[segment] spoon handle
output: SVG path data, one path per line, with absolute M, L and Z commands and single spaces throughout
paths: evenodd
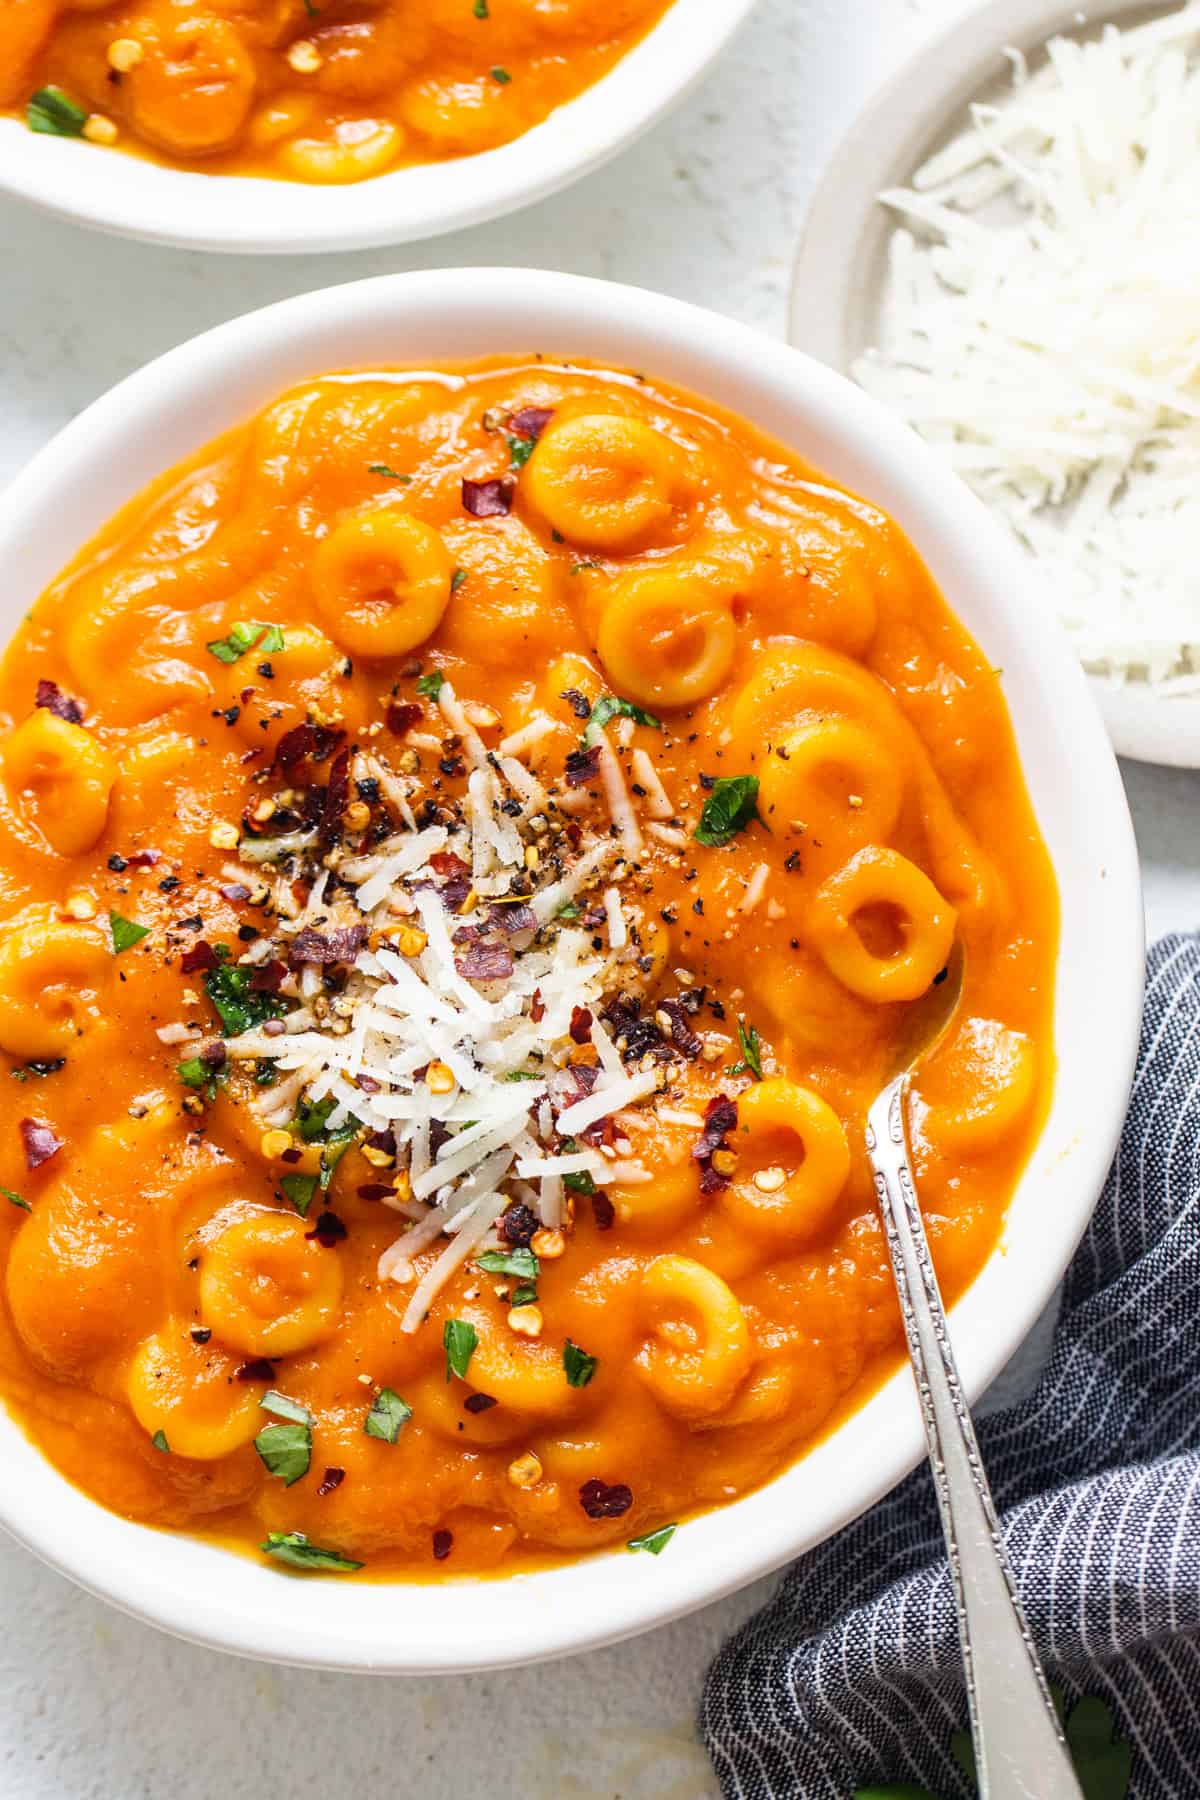
M 908 1076 L 903 1074 L 882 1091 L 868 1114 L 867 1141 L 920 1402 L 954 1590 L 981 1800 L 1083 1800 L 1045 1678 L 1022 1611 L 950 1343 L 948 1328 L 913 1183 L 905 1121 Z

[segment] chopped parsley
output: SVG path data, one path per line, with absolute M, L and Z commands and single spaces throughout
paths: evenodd
M 511 83 L 512 79 L 511 73 L 501 66 L 493 66 L 490 72 L 492 79 L 500 85 L 507 85 Z
M 478 1342 L 478 1333 L 472 1323 L 458 1319 L 448 1319 L 444 1324 L 443 1339 L 446 1361 L 446 1378 L 448 1383 L 454 1374 L 465 1380 L 470 1362 Z
M 420 677 L 416 683 L 416 691 L 423 696 L 436 699 L 446 678 L 440 671 L 434 670 Z
M 170 1454 L 170 1447 L 165 1433 L 161 1428 L 155 1431 L 151 1439 L 152 1447 L 157 1451 L 166 1454 Z
M 755 775 L 718 777 L 706 801 L 694 837 L 701 844 L 713 847 L 724 847 L 757 817 L 759 782 Z
M 385 1387 L 377 1395 L 366 1417 L 363 1428 L 365 1435 L 379 1439 L 389 1444 L 396 1444 L 403 1427 L 412 1416 L 412 1407 L 392 1390 Z
M 596 1184 L 591 1174 L 587 1170 L 571 1173 L 567 1173 L 562 1176 L 563 1186 L 586 1197 L 596 1194 Z M 580 1147 L 576 1139 L 563 1139 L 562 1148 L 563 1154 L 573 1154 L 578 1152 Z
M 29 128 L 32 132 L 66 137 L 82 136 L 88 113 L 57 86 L 47 86 L 34 93 L 27 104 L 26 119 Z
M 267 623 L 235 623 L 226 638 L 207 642 L 206 650 L 224 664 L 233 664 L 255 647 L 264 655 L 280 652 L 285 648 L 284 634 L 278 626 Z
M 605 693 L 599 697 L 592 708 L 590 720 L 583 739 L 585 747 L 590 747 L 596 740 L 600 731 L 616 716 L 628 718 L 638 724 L 657 729 L 662 729 L 662 723 L 657 717 L 630 701 Z
M 631 1551 L 644 1551 L 656 1556 L 660 1554 L 674 1535 L 678 1526 L 673 1523 L 664 1526 L 652 1532 L 628 1541 L 627 1548 Z
M 510 457 L 510 467 L 514 469 L 522 469 L 536 448 L 537 438 L 505 434 Z
M 142 941 L 149 933 L 150 928 L 126 919 L 114 911 L 110 911 L 109 917 L 113 954 L 118 955 Z
M 210 1103 L 215 1099 L 219 1086 L 227 1077 L 227 1071 L 214 1069 L 199 1057 L 191 1057 L 178 1064 L 176 1073 L 182 1084 L 194 1090 L 203 1092 L 204 1098 Z
M 490 17 L 489 10 L 488 0 L 474 0 L 473 11 L 474 17 L 479 20 L 486 20 Z
M 309 1425 L 288 1423 L 267 1426 L 254 1437 L 254 1446 L 268 1473 L 280 1479 L 289 1487 L 308 1473 L 311 1463 L 312 1433 Z
M 368 465 L 368 472 L 406 484 L 410 483 L 412 479 L 411 475 L 403 474 L 382 463 Z
M 209 970 L 203 978 L 204 989 L 220 1019 L 225 1036 L 236 1036 L 280 1014 L 286 1007 L 278 997 L 269 993 L 251 991 L 252 970 L 247 967 L 222 963 L 219 967 Z
M 477 1258 L 477 1266 L 487 1273 L 516 1276 L 526 1281 L 536 1281 L 540 1271 L 539 1259 L 531 1249 L 522 1246 L 506 1251 L 486 1251 Z
M 563 1348 L 562 1359 L 567 1381 L 572 1388 L 582 1388 L 589 1384 L 598 1366 L 598 1359 L 583 1350 L 568 1338 Z
M 460 567 L 453 572 L 450 583 L 450 591 L 452 596 L 457 591 L 466 580 L 468 575 L 468 571 Z
M 329 1097 L 315 1103 L 302 1096 L 290 1126 L 306 1143 L 323 1142 L 337 1142 L 353 1137 L 357 1127 L 350 1122 L 331 1130 L 327 1122 L 339 1103 L 335 1098 Z
M 262 1396 L 259 1401 L 260 1408 L 276 1417 L 292 1423 L 303 1424 L 311 1427 L 315 1422 L 313 1414 L 301 1404 L 275 1389 L 271 1389 Z
M 301 1216 L 306 1218 L 319 1182 L 317 1174 L 290 1173 L 281 1177 L 279 1185 L 284 1196 Z
M 335 1552 L 309 1542 L 305 1534 L 297 1531 L 292 1533 L 270 1532 L 259 1548 L 266 1554 L 291 1567 L 306 1571 L 352 1572 L 364 1567 L 362 1562 L 346 1558 Z
M 531 1283 L 523 1283 L 514 1289 L 509 1298 L 511 1307 L 519 1307 L 534 1303 L 538 1298 L 538 1291 L 536 1285 Z
M 32 1212 L 32 1207 L 30 1202 L 20 1195 L 6 1187 L 0 1186 L 0 1194 L 12 1205 L 26 1212 Z
M 742 1054 L 741 1059 L 727 1068 L 727 1073 L 734 1074 L 749 1072 L 758 1082 L 763 1079 L 761 1060 L 761 1040 L 758 1032 L 754 1025 L 739 1017 L 737 1023 L 737 1029 L 739 1044 Z
M 581 909 L 576 902 L 568 900 L 559 908 L 556 917 L 569 922 L 578 919 L 581 915 Z

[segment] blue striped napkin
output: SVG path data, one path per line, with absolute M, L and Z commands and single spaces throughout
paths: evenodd
M 1122 1143 L 1091 1226 L 1069 1271 L 1050 1361 L 1032 1396 L 980 1422 L 979 1435 L 1030 1625 L 1049 1672 L 1071 1701 L 1088 1694 L 1106 1701 L 1133 1750 L 1130 1800 L 1183 1800 L 1200 1795 L 1200 939 L 1175 935 L 1153 949 L 1137 1073 Z M 754 1800 L 785 1796 L 839 1800 L 885 1781 L 921 1783 L 946 1800 L 974 1793 L 950 1751 L 951 1736 L 967 1722 L 951 1588 L 930 1478 L 924 1466 L 870 1512 L 791 1568 L 772 1602 L 722 1649 L 708 1674 L 701 1723 L 724 1795 Z M 1120 1794 L 1124 1780 L 1093 1791 Z

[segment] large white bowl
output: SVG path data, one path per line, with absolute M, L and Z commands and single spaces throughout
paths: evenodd
M 197 173 L 160 166 L 83 142 L 30 133 L 22 121 L 0 117 L 0 193 L 9 193 L 62 217 L 121 235 L 197 249 L 246 253 L 292 253 L 356 249 L 419 240 L 493 218 L 543 198 L 600 166 L 651 126 L 697 84 L 751 9 L 756 0 L 675 0 L 656 27 L 604 77 L 523 136 L 497 149 L 451 161 L 408 167 L 354 185 L 331 186 Z
M 394 276 L 303 296 L 230 323 L 185 344 L 119 385 L 61 432 L 0 499 L 0 619 L 10 627 L 77 546 L 150 479 L 299 380 L 329 369 L 429 363 L 510 350 L 581 356 L 648 371 L 735 410 L 898 518 L 1003 680 L 1033 802 L 1059 878 L 1063 919 L 1055 1025 L 1059 1071 L 1052 1112 L 1013 1202 L 1001 1247 L 953 1313 L 954 1335 L 968 1391 L 976 1397 L 1014 1351 L 1051 1295 L 1087 1222 L 1109 1162 L 1124 1111 L 1140 1017 L 1143 921 L 1133 836 L 1113 756 L 1076 664 L 1054 631 L 1016 601 L 1031 577 L 982 507 L 915 436 L 845 379 L 800 354 L 709 312 L 634 289 L 544 272 L 459 270 Z M 526 1662 L 597 1645 L 679 1616 L 775 1568 L 857 1516 L 916 1463 L 924 1446 L 910 1374 L 902 1369 L 866 1406 L 796 1466 L 736 1504 L 688 1523 L 659 1560 L 616 1552 L 530 1576 L 403 1587 L 296 1578 L 190 1538 L 157 1532 L 111 1515 L 65 1481 L 0 1413 L 0 1522 L 52 1565 L 129 1612 L 208 1645 L 299 1664 L 399 1672 L 457 1671 Z

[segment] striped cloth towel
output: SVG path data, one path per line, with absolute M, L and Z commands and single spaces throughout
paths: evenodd
M 1071 1701 L 1088 1694 L 1106 1701 L 1133 1750 L 1130 1800 L 1183 1800 L 1200 1795 L 1200 939 L 1175 935 L 1153 949 L 1137 1073 L 1123 1138 L 1094 1219 L 1069 1272 L 1049 1363 L 1032 1396 L 980 1422 L 979 1435 L 1032 1633 L 1049 1672 Z M 708 1674 L 700 1721 L 724 1794 L 744 1800 L 839 1800 L 882 1782 L 922 1784 L 944 1800 L 963 1800 L 974 1792 L 950 1753 L 950 1739 L 966 1720 L 955 1616 L 930 1476 L 923 1466 L 873 1510 L 792 1567 L 771 1603 L 723 1648 Z

